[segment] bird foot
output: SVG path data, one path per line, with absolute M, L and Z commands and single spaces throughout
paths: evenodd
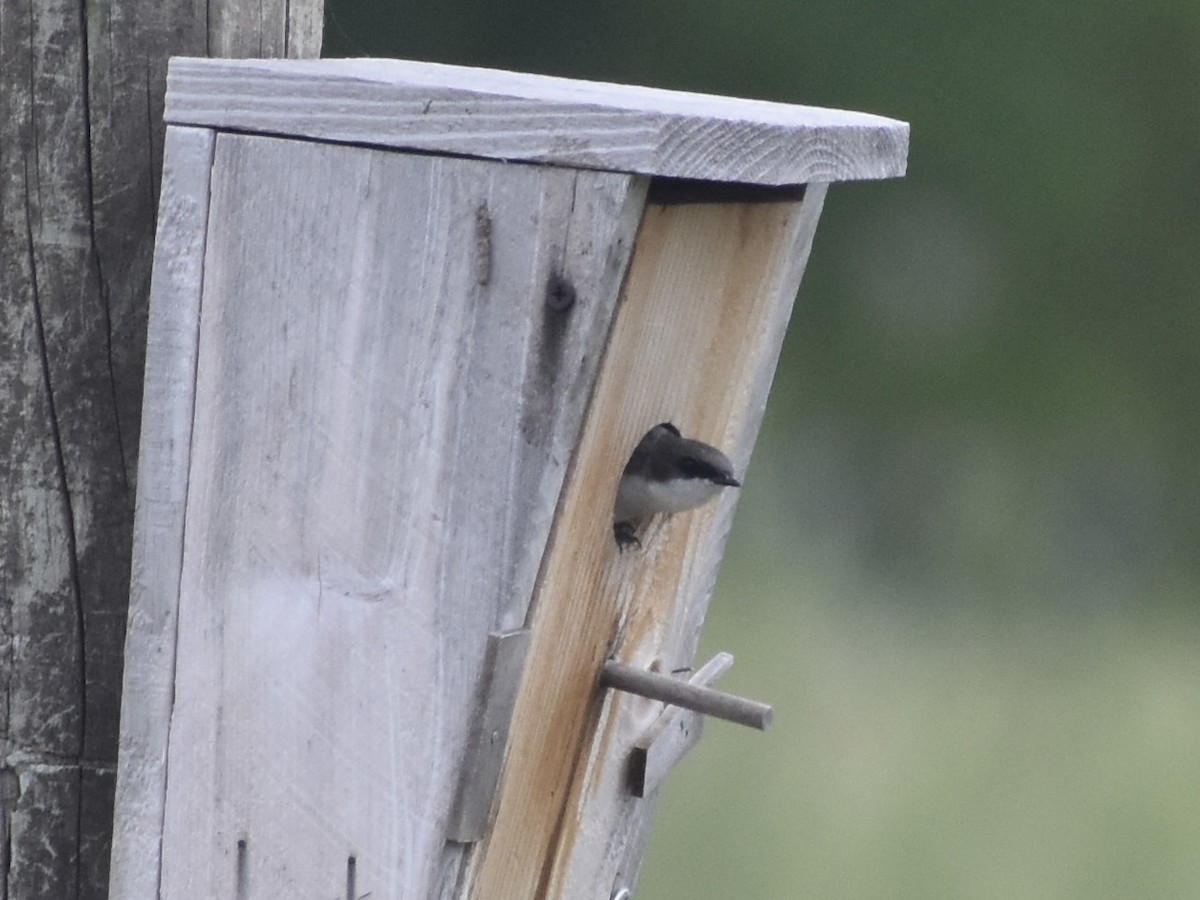
M 626 521 L 624 522 L 615 522 L 613 526 L 614 538 L 621 553 L 632 546 L 641 549 L 641 543 L 637 536 L 634 523 Z

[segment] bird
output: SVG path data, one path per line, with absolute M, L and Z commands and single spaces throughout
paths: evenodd
M 613 534 L 619 549 L 623 551 L 631 546 L 642 546 L 635 532 L 641 523 L 657 513 L 674 514 L 697 508 L 715 498 L 723 488 L 741 486 L 733 471 L 732 463 L 722 451 L 701 441 L 683 437 L 676 425 L 664 421 L 650 429 L 634 449 L 620 479 L 614 509 Z

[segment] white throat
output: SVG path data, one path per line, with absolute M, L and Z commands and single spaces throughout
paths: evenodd
M 702 478 L 676 478 L 665 480 L 649 479 L 640 475 L 628 475 L 622 479 L 618 493 L 615 515 L 617 521 L 637 521 L 658 513 L 672 514 L 691 510 L 708 502 L 720 492 L 722 487 Z

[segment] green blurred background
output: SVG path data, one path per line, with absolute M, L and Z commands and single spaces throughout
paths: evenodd
M 641 900 L 741 898 L 1200 898 L 1200 413 L 1200 5 L 1193 2 L 837 2 L 329 0 L 325 55 L 399 56 L 872 111 L 912 123 L 909 175 L 903 180 L 835 186 L 829 194 L 701 650 L 730 649 L 739 660 L 724 686 L 775 703 L 778 725 L 764 736 L 716 723 L 667 785 L 637 896 Z

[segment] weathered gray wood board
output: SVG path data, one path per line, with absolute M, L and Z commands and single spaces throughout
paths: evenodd
M 216 142 L 209 227 L 201 319 L 163 840 L 162 897 L 228 896 L 255 897 L 340 895 L 352 864 L 359 892 L 385 897 L 427 897 L 442 855 L 448 798 L 454 795 L 488 631 L 524 617 L 561 484 L 609 324 L 645 184 L 632 176 L 412 155 L 224 134 Z M 570 284 L 575 302 L 560 302 L 564 284 Z
M 166 779 L 167 729 L 174 701 L 178 600 L 191 443 L 203 262 L 209 210 L 209 187 L 215 135 L 207 129 L 171 128 L 167 130 L 147 347 L 148 378 L 143 403 L 144 416 L 139 453 L 138 525 L 133 555 L 117 793 L 120 799 L 114 819 L 114 842 L 121 850 L 113 855 L 110 888 L 113 898 L 156 897 Z
M 778 185 L 890 177 L 902 174 L 908 136 L 907 124 L 868 114 L 489 70 L 394 60 L 332 60 L 306 64 L 251 60 L 223 62 L 179 59 L 172 62 L 166 117 L 169 122 L 460 154 L 665 176 Z
M 252 53 L 274 56 L 318 55 L 323 21 L 321 0 L 199 0 L 107 0 L 97 3 L 4 0 L 0 6 L 0 575 L 0 845 L 0 897 L 102 900 L 106 893 L 134 508 L 148 291 L 164 132 L 162 113 L 167 60 L 171 54 Z

